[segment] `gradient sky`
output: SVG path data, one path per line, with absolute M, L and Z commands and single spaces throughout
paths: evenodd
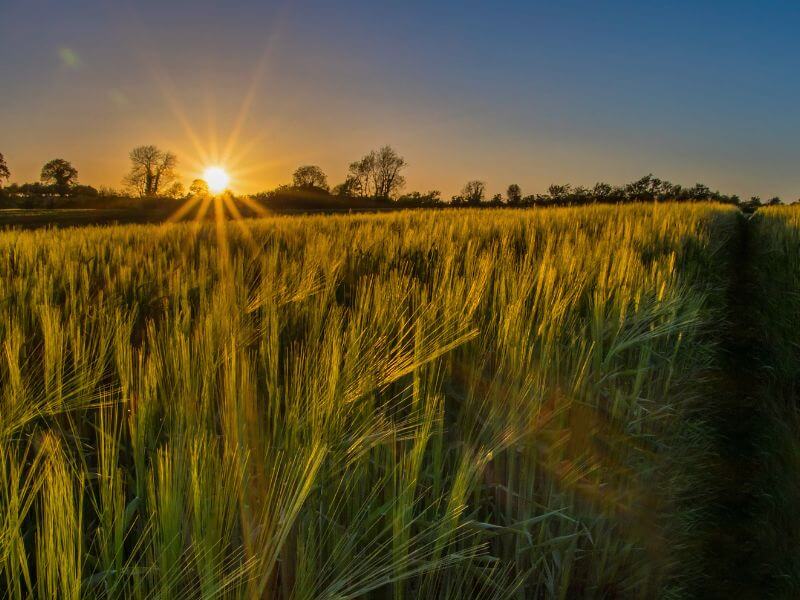
M 649 172 L 680 184 L 703 182 L 724 192 L 795 200 L 800 194 L 800 47 L 797 40 L 800 3 L 726 0 L 718 2 L 533 2 L 422 2 L 267 0 L 188 1 L 0 0 L 0 147 L 16 181 L 35 180 L 43 162 L 58 156 L 74 162 L 83 183 L 119 187 L 127 167 L 127 152 L 135 145 L 153 143 L 178 154 L 186 183 L 207 163 L 220 162 L 228 147 L 236 192 L 252 192 L 289 182 L 296 165 L 320 164 L 334 185 L 343 179 L 348 163 L 377 146 L 390 143 L 409 161 L 407 190 L 440 189 L 448 199 L 470 178 L 485 179 L 492 194 L 517 181 L 526 193 L 543 192 L 550 183 L 592 184 L 599 179 L 621 184 Z

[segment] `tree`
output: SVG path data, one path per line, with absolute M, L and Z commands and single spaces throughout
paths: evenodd
M 167 189 L 164 194 L 166 197 L 176 199 L 182 198 L 186 195 L 184 185 L 179 181 L 174 181 Z
M 4 181 L 8 181 L 10 177 L 10 171 L 2 153 L 0 153 L 0 188 L 2 188 Z
M 209 195 L 209 190 L 207 182 L 203 179 L 194 179 L 189 188 L 189 196 L 205 196 Z
M 298 168 L 293 175 L 293 186 L 300 188 L 317 188 L 328 191 L 327 177 L 320 167 L 313 165 L 306 165 Z
M 662 183 L 661 189 L 658 195 L 658 199 L 662 201 L 674 201 L 679 199 L 684 192 L 682 186 L 677 184 L 672 184 L 666 181 Z
M 392 198 L 405 186 L 405 179 L 401 172 L 407 165 L 404 159 L 396 153 L 394 149 L 389 146 L 385 146 L 378 150 L 370 152 L 361 159 L 350 164 L 348 176 L 354 193 L 363 197 L 374 197 L 384 199 Z
M 394 149 L 387 145 L 383 147 L 375 153 L 373 178 L 376 197 L 387 199 L 392 197 L 404 187 L 405 183 L 405 179 L 401 173 L 402 169 L 406 167 L 407 163 L 402 157 L 398 155 Z
M 333 188 L 332 193 L 333 195 L 343 197 L 351 197 L 359 194 L 358 183 L 353 177 L 348 177 L 343 183 L 339 184 Z
M 369 197 L 373 195 L 374 188 L 372 186 L 375 156 L 373 152 L 354 162 L 349 165 L 349 171 L 346 183 L 349 189 L 349 195 L 357 195 L 363 197 Z
M 515 184 L 508 185 L 507 194 L 507 200 L 509 205 L 517 205 L 521 203 L 522 199 L 522 191 L 519 185 Z
M 654 200 L 654 188 L 661 184 L 659 180 L 654 180 L 652 174 L 648 174 L 640 179 L 630 183 L 625 186 L 625 191 L 627 199 L 634 202 L 650 201 Z
M 407 204 L 414 206 L 426 206 L 437 205 L 441 203 L 441 193 L 437 190 L 431 190 L 423 194 L 417 191 L 416 191 L 405 194 L 397 198 L 397 202 Z
M 548 187 L 549 201 L 554 203 L 565 202 L 570 193 L 572 189 L 570 184 L 561 185 L 553 184 Z
M 770 206 L 777 206 L 781 204 L 782 203 L 780 197 L 776 196 L 767 201 L 767 205 Z
M 40 178 L 42 182 L 53 185 L 59 193 L 64 194 L 77 182 L 78 171 L 67 161 L 63 159 L 54 159 L 45 164 L 41 171 Z
M 593 198 L 591 190 L 588 189 L 582 186 L 577 186 L 571 190 L 568 201 L 571 204 L 579 205 L 588 204 Z
M 177 175 L 175 171 L 177 164 L 177 158 L 173 153 L 163 151 L 152 145 L 135 147 L 130 153 L 131 169 L 124 182 L 141 196 L 157 196 L 160 190 L 165 188 L 176 179 Z
M 610 184 L 602 182 L 597 182 L 592 189 L 592 195 L 595 202 L 601 202 L 608 201 L 611 197 L 613 192 L 613 188 Z
M 81 197 L 96 197 L 100 195 L 97 189 L 91 186 L 87 185 L 75 185 L 70 188 L 70 194 L 74 196 Z
M 752 196 L 749 201 L 743 202 L 740 205 L 741 210 L 746 213 L 752 213 L 762 206 L 761 198 L 758 196 Z
M 708 200 L 711 194 L 710 189 L 705 185 L 701 183 L 696 183 L 694 187 L 689 190 L 689 194 L 692 200 L 701 201 Z
M 485 182 L 477 180 L 472 180 L 467 183 L 462 190 L 461 196 L 467 204 L 477 205 L 483 200 L 486 186 Z

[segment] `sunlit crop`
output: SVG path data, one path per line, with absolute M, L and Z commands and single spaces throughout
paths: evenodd
M 527 211 L 425 211 L 377 216 L 310 217 L 0 233 L 0 587 L 9 598 L 46 597 L 213 598 L 416 598 L 653 597 L 679 582 L 689 525 L 677 508 L 691 484 L 674 465 L 698 452 L 683 412 L 699 391 L 693 382 L 711 360 L 713 345 L 705 334 L 718 320 L 721 250 L 734 231 L 736 210 L 716 205 L 659 205 Z

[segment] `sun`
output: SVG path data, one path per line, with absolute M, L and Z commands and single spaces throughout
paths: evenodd
M 223 193 L 227 189 L 230 182 L 230 178 L 227 172 L 222 167 L 216 166 L 212 166 L 206 168 L 203 174 L 203 178 L 206 182 L 210 191 L 215 194 Z

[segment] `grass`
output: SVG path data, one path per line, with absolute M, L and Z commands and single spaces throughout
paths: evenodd
M 687 494 L 699 494 L 686 466 L 707 451 L 685 413 L 701 392 L 698 382 L 715 360 L 714 333 L 725 288 L 724 252 L 736 230 L 737 210 L 717 205 L 657 205 L 526 211 L 413 212 L 384 215 L 282 218 L 214 223 L 0 232 L 0 587 L 8 598 L 494 598 L 649 597 L 682 593 L 694 553 Z

